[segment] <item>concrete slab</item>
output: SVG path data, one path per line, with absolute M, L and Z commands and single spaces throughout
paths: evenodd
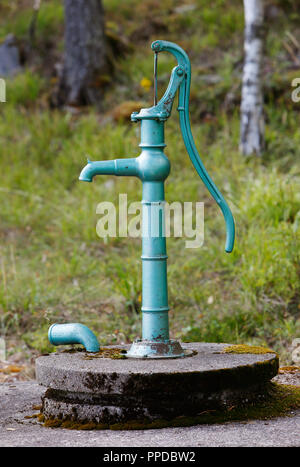
M 29 381 L 12 384 L 6 383 L 0 385 L 0 446 L 63 447 L 141 447 L 201 447 L 205 446 L 214 447 L 240 446 L 259 447 L 300 447 L 300 411 L 292 413 L 290 417 L 283 417 L 265 421 L 240 422 L 208 425 L 203 425 L 181 428 L 169 428 L 154 430 L 116 431 L 105 430 L 101 431 L 81 431 L 58 428 L 48 428 L 41 426 L 34 417 L 29 419 L 23 418 L 38 412 L 32 407 L 40 404 L 44 389 L 34 381 Z
M 252 353 L 242 354 L 222 353 L 228 344 L 191 343 L 182 345 L 188 350 L 194 351 L 194 355 L 186 358 L 168 359 L 121 359 L 103 358 L 103 354 L 90 354 L 84 351 L 78 352 L 62 352 L 40 357 L 36 361 L 36 374 L 38 382 L 48 389 L 44 398 L 42 411 L 46 419 L 52 418 L 64 420 L 110 424 L 139 419 L 143 420 L 166 419 L 182 416 L 194 416 L 206 410 L 212 410 L 247 403 L 251 400 L 256 400 L 266 394 L 266 383 L 278 373 L 278 358 L 275 353 L 256 354 Z M 125 352 L 129 346 L 118 346 Z M 114 347 L 108 347 L 106 352 L 113 351 Z

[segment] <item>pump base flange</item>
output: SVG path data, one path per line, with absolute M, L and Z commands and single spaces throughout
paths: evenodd
M 134 341 L 126 355 L 127 358 L 148 359 L 160 359 L 181 358 L 191 356 L 196 353 L 192 349 L 182 348 L 180 342 L 175 340 L 155 341 L 146 340 L 139 339 Z

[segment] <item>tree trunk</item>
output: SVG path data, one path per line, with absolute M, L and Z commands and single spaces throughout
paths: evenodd
M 91 104 L 101 105 L 103 91 L 101 88 L 101 75 L 106 74 L 106 61 L 105 44 L 104 21 L 104 14 L 101 0 L 64 0 L 65 12 L 65 46 L 64 63 L 60 80 L 58 98 L 58 103 L 76 106 L 80 105 Z
M 245 31 L 244 50 L 245 54 L 243 75 L 241 109 L 241 120 L 240 151 L 245 155 L 249 155 L 254 153 L 261 155 L 264 145 L 264 126 L 263 103 L 262 78 L 262 68 L 264 41 L 264 4 L 263 0 L 244 0 L 245 20 Z

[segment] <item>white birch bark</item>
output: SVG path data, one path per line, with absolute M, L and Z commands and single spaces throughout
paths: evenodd
M 244 55 L 244 63 L 242 89 L 241 110 L 240 147 L 240 151 L 245 155 L 255 154 L 260 155 L 264 147 L 264 126 L 263 103 L 262 78 L 262 68 L 264 41 L 264 0 L 244 0 L 245 24 Z

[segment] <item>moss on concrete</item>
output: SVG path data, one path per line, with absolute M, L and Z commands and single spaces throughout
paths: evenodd
M 282 374 L 290 373 L 294 374 L 298 372 L 300 372 L 300 366 L 284 366 L 279 368 L 279 373 Z
M 207 424 L 222 423 L 234 421 L 265 420 L 281 416 L 292 416 L 294 410 L 300 410 L 300 387 L 285 385 L 274 383 L 269 383 L 267 392 L 263 400 L 250 404 L 230 407 L 224 410 L 207 410 L 196 416 L 183 416 L 168 420 L 164 419 L 150 420 L 131 420 L 124 422 L 110 424 L 101 424 L 89 421 L 79 422 L 75 420 L 63 420 L 51 418 L 44 421 L 43 426 L 54 428 L 59 428 L 82 430 L 102 430 L 100 429 L 123 430 L 156 429 L 168 427 L 176 427 L 191 426 L 201 424 Z M 42 417 L 38 420 L 42 421 Z
M 37 417 L 39 422 L 43 423 L 45 420 L 45 416 L 41 413 L 37 415 L 39 416 Z
M 268 348 L 267 348 L 260 346 L 240 345 L 230 345 L 232 346 L 225 347 L 222 351 L 222 353 L 227 353 L 246 354 L 263 354 L 272 353 L 276 354 L 276 352 Z
M 98 358 L 124 359 L 127 358 L 126 355 L 126 350 L 125 350 L 121 348 L 114 347 L 116 348 L 108 348 L 102 347 L 99 352 L 91 353 L 86 352 L 83 348 L 74 347 L 71 349 L 66 349 L 61 352 L 64 353 L 69 353 L 73 354 L 79 352 L 83 353 L 82 354 L 82 358 L 85 360 L 92 360 Z
M 118 348 L 101 348 L 100 351 L 92 354 L 90 352 L 89 354 L 82 357 L 86 360 L 91 360 L 96 358 L 100 358 L 121 359 L 126 359 L 126 350 Z

